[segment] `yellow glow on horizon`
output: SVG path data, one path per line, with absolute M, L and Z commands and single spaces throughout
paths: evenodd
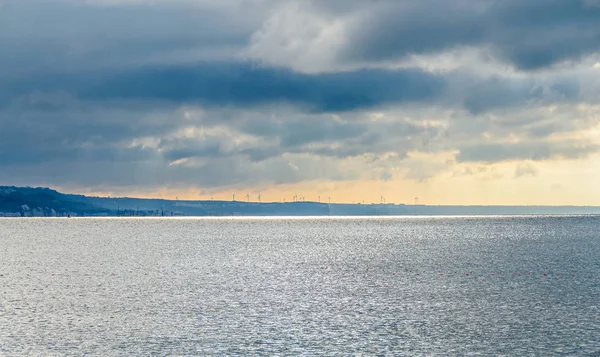
M 506 162 L 488 165 L 482 164 L 454 164 L 447 170 L 429 179 L 421 181 L 397 178 L 386 181 L 371 179 L 331 182 L 317 181 L 271 186 L 217 190 L 212 192 L 196 189 L 180 190 L 175 188 L 146 191 L 131 191 L 126 194 L 118 194 L 114 192 L 87 192 L 88 195 L 108 196 L 115 197 L 120 196 L 190 200 L 217 200 L 231 201 L 234 193 L 236 201 L 247 201 L 246 195 L 250 194 L 250 201 L 257 202 L 259 192 L 262 202 L 291 202 L 296 194 L 299 200 L 328 202 L 330 197 L 332 203 L 380 203 L 382 195 L 387 203 L 396 203 L 413 204 L 417 196 L 419 204 L 436 205 L 600 205 L 600 154 L 586 159 L 572 160 L 555 160 L 540 162 Z M 516 178 L 516 170 L 519 165 L 528 165 L 532 167 L 533 171 Z
M 246 201 L 248 193 L 251 201 L 256 202 L 260 193 L 262 202 L 292 202 L 295 195 L 300 200 L 339 203 L 380 203 L 383 197 L 387 203 L 413 204 L 417 196 L 420 204 L 435 205 L 589 205 L 600 206 L 600 154 L 580 159 L 560 159 L 540 161 L 513 161 L 490 164 L 480 163 L 456 163 L 456 151 L 432 153 L 409 152 L 407 159 L 399 157 L 394 153 L 380 155 L 380 159 L 392 161 L 392 165 L 387 169 L 391 179 L 381 180 L 384 168 L 365 170 L 362 179 L 349 181 L 309 181 L 293 184 L 274 185 L 267 183 L 253 187 L 231 187 L 222 189 L 165 187 L 149 189 L 139 188 L 113 190 L 82 191 L 72 187 L 56 187 L 61 191 L 108 197 L 129 197 L 192 200 L 220 200 L 231 201 L 234 194 L 237 201 Z M 600 125 L 590 129 L 570 134 L 571 139 L 575 137 L 586 143 L 600 143 Z M 345 159 L 341 165 L 346 170 L 363 170 L 364 161 L 368 156 L 354 159 Z M 584 110 L 596 110 L 595 106 Z

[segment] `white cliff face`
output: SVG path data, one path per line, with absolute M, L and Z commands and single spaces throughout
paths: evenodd
M 21 212 L 0 212 L 0 217 L 21 217 L 19 216 L 28 217 L 52 217 L 67 216 L 69 213 L 58 213 L 55 209 L 46 207 L 46 208 L 39 207 L 31 208 L 27 205 L 21 205 Z

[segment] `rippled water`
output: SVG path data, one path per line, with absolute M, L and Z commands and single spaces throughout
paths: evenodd
M 311 355 L 444 355 L 577 356 L 600 355 L 600 217 L 576 217 L 326 218 L 258 219 L 0 219 L 0 356 L 44 356 L 83 355 L 98 356 Z

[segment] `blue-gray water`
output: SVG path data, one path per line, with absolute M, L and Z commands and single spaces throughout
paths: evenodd
M 426 355 L 591 356 L 600 354 L 600 217 L 522 217 L 231 219 L 0 219 L 0 356 L 81 356 L 330 355 Z

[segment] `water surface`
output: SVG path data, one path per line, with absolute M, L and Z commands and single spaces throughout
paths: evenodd
M 7 356 L 85 356 L 322 355 L 441 355 L 584 356 L 600 354 L 600 216 L 527 217 L 318 218 L 126 219 L 0 219 L 0 354 Z

